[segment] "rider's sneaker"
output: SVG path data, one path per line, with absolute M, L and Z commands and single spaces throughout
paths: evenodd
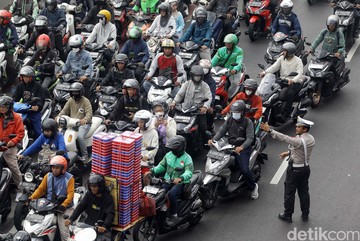
M 176 225 L 179 221 L 179 218 L 177 216 L 173 216 L 173 214 L 171 217 L 166 219 L 166 222 L 168 226 L 172 226 Z
M 23 193 L 19 190 L 17 190 L 15 200 L 16 203 L 19 202 L 19 199 L 22 194 Z
M 259 184 L 255 183 L 255 188 L 251 193 L 251 199 L 255 200 L 258 199 L 259 195 L 258 190 L 258 185 Z

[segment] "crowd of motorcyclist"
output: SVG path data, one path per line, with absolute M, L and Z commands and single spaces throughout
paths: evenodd
M 197 122 L 200 135 L 200 146 L 207 148 L 228 133 L 229 143 L 235 145 L 235 158 L 245 178 L 253 200 L 259 198 L 258 187 L 249 166 L 249 162 L 256 124 L 262 118 L 262 99 L 257 93 L 258 83 L 253 79 L 245 79 L 242 90 L 218 114 L 224 116 L 231 113 L 212 139 L 206 132 L 212 132 L 215 115 L 215 101 L 216 83 L 211 73 L 211 67 L 220 66 L 229 70 L 229 75 L 239 76 L 243 69 L 244 54 L 235 31 L 234 22 L 238 18 L 237 1 L 233 0 L 218 1 L 211 0 L 206 7 L 195 8 L 193 22 L 185 29 L 182 5 L 176 0 L 159 1 L 155 0 L 129 1 L 130 13 L 157 14 L 147 32 L 136 26 L 128 30 L 128 38 L 120 49 L 117 37 L 113 8 L 108 0 L 77 0 L 76 4 L 81 4 L 83 11 L 78 15 L 82 20 L 76 27 L 91 24 L 96 25 L 86 40 L 78 33 L 68 39 L 68 47 L 64 49 L 62 32 L 67 24 L 64 11 L 58 6 L 59 0 L 46 0 L 42 10 L 36 0 L 14 0 L 9 10 L 0 10 L 0 39 L 7 47 L 6 53 L 8 86 L 2 86 L 3 92 L 12 86 L 12 97 L 0 96 L 0 141 L 6 141 L 8 150 L 4 151 L 3 159 L 12 171 L 15 184 L 19 188 L 21 173 L 16 165 L 17 160 L 38 152 L 43 144 L 50 144 L 52 149 L 64 151 L 63 155 L 52 158 L 50 162 L 51 171 L 44 178 L 37 190 L 30 196 L 29 201 L 44 195 L 50 200 L 62 194 L 68 197 L 59 208 L 58 223 L 62 240 L 67 240 L 69 236 L 68 225 L 75 221 L 83 210 L 89 214 L 86 223 L 93 226 L 100 218 L 106 222 L 97 231 L 108 237 L 114 213 L 114 204 L 106 191 L 104 177 L 92 173 L 87 184 L 89 191 L 79 205 L 73 210 L 74 181 L 71 174 L 67 172 L 68 158 L 62 134 L 58 132 L 58 120 L 63 114 L 80 120 L 78 139 L 80 160 L 86 164 L 91 158 L 84 140 L 90 129 L 95 110 L 90 95 L 107 86 L 113 86 L 118 90 L 116 106 L 104 122 L 107 126 L 118 120 L 136 124 L 135 132 L 143 134 L 143 147 L 155 147 L 150 150 L 144 148 L 142 152 L 143 161 L 156 165 L 145 175 L 165 173 L 165 178 L 174 181 L 167 186 L 171 216 L 167 224 L 174 225 L 177 221 L 176 201 L 183 191 L 184 184 L 189 183 L 194 171 L 192 157 L 186 153 L 186 140 L 176 133 L 176 120 L 172 118 L 179 104 L 182 109 L 198 108 Z M 288 120 L 294 100 L 304 81 L 304 65 L 301 58 L 295 55 L 297 47 L 303 36 L 300 20 L 292 10 L 294 3 L 290 0 L 282 0 L 268 34 L 284 33 L 292 38 L 282 46 L 282 55 L 272 64 L 259 73 L 259 77 L 278 73 L 278 77 L 287 79 L 282 87 L 285 103 L 279 117 L 284 123 Z M 336 15 L 330 15 L 326 22 L 326 29 L 322 30 L 307 52 L 312 54 L 322 42 L 322 49 L 335 55 L 331 68 L 340 77 L 345 65 L 345 35 L 338 29 L 339 19 Z M 70 85 L 70 97 L 57 115 L 43 121 L 41 115 L 45 98 L 50 98 L 49 85 L 67 74 L 73 75 L 77 81 Z M 17 157 L 16 146 L 24 136 L 24 126 L 19 115 L 13 109 L 14 102 L 27 103 L 30 107 L 25 125 L 33 132 L 34 143 Z M 148 102 L 147 96 L 153 85 L 153 77 L 162 76 L 172 80 L 172 91 L 166 99 L 152 103 Z M 16 29 L 10 18 L 15 14 L 27 15 L 35 27 L 25 45 L 18 46 Z M 200 46 L 198 62 L 187 72 L 179 53 L 181 44 L 190 40 Z M 104 46 L 102 65 L 106 74 L 100 79 L 94 79 L 93 59 L 86 47 L 91 44 Z M 161 50 L 151 59 L 146 41 L 150 36 L 161 38 Z M 15 51 L 20 55 L 26 55 L 30 48 L 36 49 L 28 62 L 17 71 L 13 57 Z M 358 38 L 360 2 L 354 1 L 355 7 L 354 35 Z M 218 17 L 211 23 L 208 18 L 208 11 L 215 12 Z M 181 174 L 173 171 L 178 165 L 185 166 Z M 213 55 L 213 40 L 221 45 Z M 244 142 L 238 143 L 236 137 L 244 137 Z M 90 89 L 95 80 L 96 89 Z M 332 7 L 339 1 L 333 0 Z M 61 67 L 55 66 L 62 60 Z M 9 134 L 17 135 L 9 139 Z M 334 79 L 341 82 L 341 78 Z

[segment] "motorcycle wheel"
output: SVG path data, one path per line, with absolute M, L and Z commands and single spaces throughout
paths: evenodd
M 310 6 L 314 4 L 315 2 L 315 0 L 307 0 L 307 1 Z
M 218 194 L 214 195 L 216 184 L 217 183 L 213 182 L 205 186 L 205 188 L 209 190 L 208 191 L 205 198 L 203 198 L 202 203 L 205 210 L 209 210 L 209 209 L 213 208 L 217 200 L 217 195 Z
M 257 39 L 259 32 L 259 22 L 257 21 L 253 23 L 250 23 L 249 28 L 249 37 L 251 41 L 255 41 Z
M 146 218 L 134 226 L 133 235 L 133 240 L 136 241 L 154 241 L 156 237 L 156 235 L 158 231 L 157 224 L 154 216 L 151 218 Z
M 316 92 L 311 92 L 310 94 L 311 102 L 312 100 L 311 107 L 314 108 L 318 107 L 321 101 L 322 95 L 321 96 L 321 91 L 319 90 L 314 91 Z
M 15 207 L 14 214 L 14 224 L 15 228 L 19 231 L 19 230 L 23 230 L 22 220 L 23 221 L 25 219 L 28 212 L 27 206 L 24 203 L 18 202 Z
M 204 213 L 204 209 L 200 208 L 199 209 L 197 215 L 196 214 L 195 218 L 191 218 L 189 221 L 190 226 L 193 226 L 199 223 L 202 218 Z

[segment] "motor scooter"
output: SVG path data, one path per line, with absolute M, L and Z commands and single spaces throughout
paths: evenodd
M 32 27 L 33 27 L 33 21 L 32 17 L 28 15 L 24 16 L 21 16 L 21 14 L 14 14 L 14 15 L 12 18 L 12 22 L 14 25 L 15 26 L 18 37 L 18 43 L 24 45 L 29 39 L 29 34 L 28 29 Z
M 334 8 L 335 9 L 334 13 L 339 19 L 338 29 L 343 33 L 345 40 L 345 44 L 346 50 L 350 50 L 356 39 L 354 34 L 355 30 L 355 15 L 354 11 L 357 11 L 354 4 L 349 2 L 350 1 L 340 1 L 338 2 L 337 2 Z
M 247 3 L 246 8 L 246 16 L 244 16 L 248 19 L 249 25 L 248 34 L 251 41 L 255 41 L 262 34 L 264 35 L 270 31 L 272 20 L 272 16 L 271 12 L 269 8 L 270 2 L 270 0 L 251 0 Z
M 202 206 L 202 203 L 199 197 L 199 190 L 202 184 L 202 172 L 199 170 L 194 170 L 189 187 L 190 190 L 188 196 L 183 195 L 179 201 L 178 199 L 178 213 L 179 221 L 171 226 L 165 221 L 169 215 L 168 201 L 165 189 L 161 188 L 166 181 L 158 178 L 152 177 L 149 186 L 145 186 L 143 190 L 148 196 L 154 198 L 156 205 L 156 216 L 146 217 L 135 225 L 133 231 L 133 235 L 134 241 L 146 240 L 150 241 L 154 241 L 157 234 L 164 234 L 172 231 L 191 226 L 194 226 L 199 223 L 204 213 Z M 176 168 L 175 171 L 180 171 L 184 168 Z
M 100 115 L 107 119 L 114 110 L 114 108 L 119 98 L 118 99 L 119 95 L 120 92 L 122 96 L 122 92 L 116 88 L 112 86 L 102 86 L 99 92 L 97 92 L 99 108 L 93 113 L 96 115 Z

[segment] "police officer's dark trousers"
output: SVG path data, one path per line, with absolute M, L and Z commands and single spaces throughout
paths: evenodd
M 297 190 L 300 201 L 301 210 L 303 216 L 307 216 L 309 214 L 310 202 L 310 197 L 309 192 L 308 181 L 310 174 L 310 170 L 309 166 L 299 167 L 292 167 L 289 165 L 288 169 L 287 167 L 286 179 L 284 183 L 285 187 L 284 202 L 285 212 L 284 210 L 285 215 L 291 216 L 294 211 L 295 194 Z

